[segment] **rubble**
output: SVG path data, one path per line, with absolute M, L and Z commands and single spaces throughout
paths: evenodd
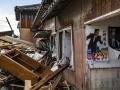
M 26 90 L 24 85 L 26 80 L 30 80 L 31 84 L 31 86 L 30 90 L 38 90 L 38 89 L 42 90 L 46 90 L 50 89 L 51 90 L 55 90 L 56 88 L 60 88 L 60 85 L 65 81 L 63 80 L 62 79 L 62 73 L 68 66 L 69 65 L 60 66 L 60 69 L 56 61 L 56 58 L 51 56 L 53 55 L 52 54 L 46 42 L 41 41 L 41 44 L 40 44 L 42 47 L 38 49 L 31 43 L 8 36 L 3 36 L 1 37 L 0 38 L 0 65 L 1 69 L 0 74 L 0 88 L 6 88 L 9 90 L 21 90 L 25 89 Z M 66 87 L 68 86 L 64 84 Z

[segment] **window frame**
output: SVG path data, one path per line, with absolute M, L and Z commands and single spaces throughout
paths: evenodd
M 66 59 L 65 56 L 65 52 L 64 48 L 65 44 L 65 31 L 69 31 L 70 29 L 71 35 L 71 54 L 70 67 L 71 70 L 74 70 L 74 56 L 73 43 L 73 31 L 72 26 L 71 26 L 64 28 L 60 30 L 56 33 L 56 43 L 57 47 L 56 45 L 57 51 L 57 61 L 60 61 L 59 56 L 59 44 L 60 46 L 59 41 L 59 35 L 62 31 L 63 35 L 62 33 L 63 37 L 62 35 L 62 59 L 64 59 L 64 62 L 63 60 L 64 63 L 60 63 L 60 64 L 64 64 L 65 63 Z

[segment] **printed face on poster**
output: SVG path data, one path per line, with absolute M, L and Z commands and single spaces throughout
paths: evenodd
M 93 30 L 89 30 L 88 28 L 86 36 L 87 35 L 86 37 L 87 47 L 87 61 L 96 61 L 94 62 L 99 61 L 108 61 L 108 51 L 107 36 L 107 30 L 103 30 L 98 28 L 94 28 Z

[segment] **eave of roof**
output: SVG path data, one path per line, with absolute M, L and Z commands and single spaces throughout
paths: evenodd
M 16 20 L 19 20 L 20 18 L 20 13 L 23 12 L 37 12 L 40 6 L 40 4 L 32 4 L 34 5 L 29 5 L 19 6 L 15 6 L 15 10 Z
M 36 23 L 42 23 L 37 19 L 41 19 L 42 17 L 42 16 L 48 8 L 49 6 L 53 1 L 54 0 L 42 0 L 41 5 L 36 15 L 31 27 L 32 28 L 36 27 Z
M 38 11 L 36 15 L 36 18 L 35 18 L 31 28 L 38 28 L 38 26 L 40 26 L 42 22 L 46 19 L 57 15 L 61 10 L 67 6 L 67 4 L 70 4 L 68 2 L 72 1 L 70 0 L 54 0 L 48 7 L 45 11 L 41 13 L 40 8 Z

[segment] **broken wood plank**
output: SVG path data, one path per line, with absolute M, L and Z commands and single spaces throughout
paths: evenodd
M 31 80 L 32 82 L 32 84 L 34 84 L 38 81 L 39 77 L 39 76 L 31 71 L 20 64 L 10 58 L 5 55 L 1 55 L 0 58 L 0 67 L 3 68 L 8 71 L 12 74 L 17 77 L 21 80 L 25 81 L 26 80 Z
M 42 68 L 42 65 L 35 60 L 25 54 L 19 50 L 17 49 L 15 49 L 15 53 L 20 53 L 21 55 L 21 59 L 25 60 L 27 62 L 35 69 L 39 68 L 41 66 Z
M 29 63 L 29 67 L 30 65 L 33 69 L 33 72 L 37 74 L 42 78 L 43 77 L 45 77 L 52 73 L 52 72 L 48 67 L 43 65 L 37 61 L 31 58 L 22 52 L 16 49 L 15 48 L 15 53 L 20 53 L 20 58 L 26 62 L 28 65 Z
M 24 90 L 29 90 L 30 89 L 32 84 L 31 85 L 31 80 L 25 80 L 25 86 Z
M 63 66 L 52 74 L 45 78 L 44 78 L 34 85 L 32 87 L 30 90 L 36 90 L 40 88 L 42 87 L 40 86 L 42 86 L 49 81 L 58 75 L 66 69 L 69 65 L 63 65 Z
M 15 87 L 25 88 L 23 87 L 25 86 L 15 84 L 10 84 L 10 86 Z
M 20 53 L 17 54 L 11 57 L 12 59 L 17 57 L 20 56 Z
M 7 77 L 3 75 L 0 74 L 0 82 L 2 82 L 7 79 Z
M 55 78 L 57 79 L 55 79 L 53 84 L 52 85 L 52 89 L 50 90 L 55 90 L 55 89 L 60 82 L 62 78 L 62 73 L 58 75 L 59 76 Z

